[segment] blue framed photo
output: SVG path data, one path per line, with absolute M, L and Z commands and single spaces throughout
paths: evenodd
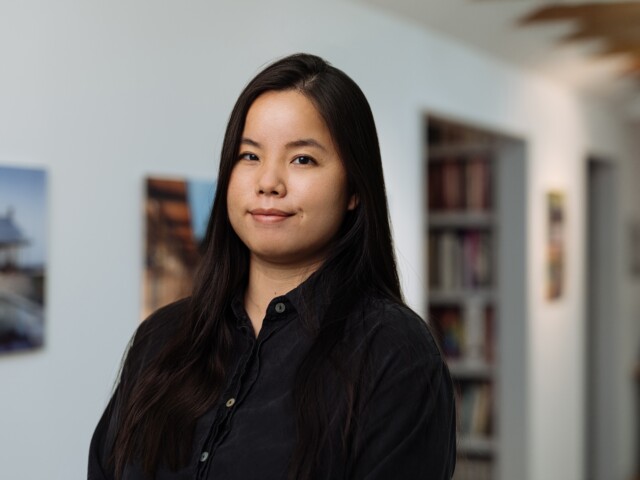
M 45 170 L 7 167 L 0 166 L 0 353 L 34 349 L 44 345 L 45 319 L 45 290 L 47 257 L 46 212 L 47 176 Z

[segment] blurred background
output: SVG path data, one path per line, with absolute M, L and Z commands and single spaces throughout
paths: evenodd
M 438 333 L 458 387 L 460 443 L 457 479 L 500 480 L 633 480 L 640 464 L 640 187 L 640 8 L 637 2 L 547 2 L 519 0 L 361 0 L 193 1 L 0 0 L 0 176 L 0 313 L 0 478 L 10 480 L 84 478 L 89 439 L 110 395 L 124 349 L 148 304 L 150 274 L 159 283 L 167 271 L 158 252 L 171 250 L 169 241 L 149 240 L 148 232 L 177 231 L 191 266 L 194 243 L 186 236 L 200 228 L 189 219 L 187 182 L 215 182 L 220 147 L 231 106 L 248 80 L 270 61 L 299 50 L 321 55 L 346 72 L 361 86 L 371 104 L 378 127 L 399 264 L 407 302 L 429 320 Z M 16 171 L 38 172 L 38 185 L 9 194 Z M 43 204 L 39 214 L 20 210 L 17 198 L 26 205 Z M 24 342 L 16 340 L 16 325 L 27 325 Z M 19 274 L 30 290 L 13 292 Z M 177 190 L 164 180 L 179 178 L 184 183 Z

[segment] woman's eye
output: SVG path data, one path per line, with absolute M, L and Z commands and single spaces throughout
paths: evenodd
M 293 161 L 294 164 L 307 165 L 316 163 L 314 159 L 312 157 L 306 156 L 297 156 Z
M 258 160 L 258 159 L 257 155 L 250 153 L 241 153 L 238 158 L 241 160 L 248 160 L 253 161 Z

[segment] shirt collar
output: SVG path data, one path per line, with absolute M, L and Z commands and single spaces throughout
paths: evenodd
M 314 287 L 315 274 L 309 278 L 295 288 L 283 295 L 275 297 L 269 303 L 266 314 L 265 321 L 269 321 L 287 318 L 291 315 L 295 314 L 299 315 L 303 312 L 307 313 L 307 316 L 311 323 L 311 327 L 315 329 L 319 327 L 321 318 L 329 304 L 328 295 L 323 295 L 321 291 Z M 237 322 L 238 326 L 250 325 L 250 321 L 244 307 L 244 290 L 240 290 L 234 296 L 231 303 L 231 308 Z

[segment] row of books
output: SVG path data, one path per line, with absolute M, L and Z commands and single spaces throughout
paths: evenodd
M 488 437 L 492 432 L 492 402 L 493 388 L 491 384 L 487 382 L 466 381 L 459 383 L 459 392 L 456 399 L 459 418 L 459 434 L 477 437 Z
M 487 458 L 470 458 L 458 457 L 453 480 L 494 480 L 493 461 Z
M 427 139 L 428 145 L 434 145 L 453 144 L 457 145 L 464 144 L 489 144 L 495 141 L 494 135 L 484 131 L 472 129 L 467 126 L 462 126 L 458 124 L 452 123 L 446 121 L 431 119 L 427 126 Z
M 464 311 L 458 306 L 448 306 L 432 305 L 429 309 L 429 322 L 433 325 L 440 342 L 443 353 L 448 360 L 454 360 L 469 364 L 491 364 L 494 360 L 495 349 L 494 310 L 492 306 L 484 306 L 480 305 L 468 307 Z
M 457 156 L 441 161 L 429 161 L 428 166 L 428 207 L 430 211 L 458 211 L 462 210 L 483 211 L 490 209 L 491 205 L 491 188 L 490 161 L 487 157 L 480 155 L 467 156 Z
M 431 230 L 428 237 L 429 286 L 433 289 L 445 290 L 483 288 L 488 288 L 492 285 L 491 236 L 487 231 L 477 231 Z

